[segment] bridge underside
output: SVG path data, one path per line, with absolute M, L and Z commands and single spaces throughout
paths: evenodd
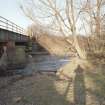
M 1 70 L 3 66 L 1 65 L 5 65 L 6 63 L 6 65 L 3 69 L 5 68 L 8 69 L 6 68 L 10 69 L 14 69 L 20 67 L 18 68 L 22 67 L 26 67 L 25 66 L 27 63 L 27 51 L 30 54 L 35 55 L 40 53 L 40 54 L 44 53 L 44 54 L 48 53 L 47 54 L 49 53 L 41 46 L 40 45 L 39 43 L 35 43 L 35 41 L 30 40 L 29 36 L 23 35 L 18 33 L 3 29 L 0 28 L 0 60 L 2 63 L 0 65 L 1 69 L 0 67 Z M 28 43 L 28 42 L 32 42 L 33 43 Z

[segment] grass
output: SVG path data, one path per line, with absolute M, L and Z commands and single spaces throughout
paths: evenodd
M 38 41 L 41 45 L 42 46 L 52 54 L 55 54 L 59 56 L 66 55 L 75 55 L 74 51 L 75 52 L 76 51 L 72 49 L 74 48 L 66 41 L 64 37 L 54 36 L 47 35 L 43 35 L 39 37 L 38 40 Z M 73 40 L 72 37 L 69 37 L 69 38 L 72 44 Z
M 96 68 L 93 70 L 88 70 L 88 69 L 78 65 L 78 63 L 81 64 L 81 62 L 76 59 L 73 60 L 60 69 L 60 72 L 57 73 L 57 75 L 51 74 L 45 74 L 47 73 L 41 74 L 36 74 L 32 76 L 28 77 L 25 77 L 21 79 L 16 79 L 19 81 L 16 81 L 11 85 L 8 86 L 0 92 L 0 101 L 1 101 L 8 105 L 105 105 L 105 70 L 102 68 Z
M 94 96 L 95 100 L 98 100 L 96 101 L 100 104 L 98 105 L 105 105 L 105 71 L 104 73 L 105 70 L 101 69 L 99 70 L 98 68 L 98 71 L 96 73 L 92 72 L 87 72 L 89 71 L 86 72 L 87 80 L 87 92 L 92 95 Z M 89 82 L 91 82 L 92 85 L 89 86 Z

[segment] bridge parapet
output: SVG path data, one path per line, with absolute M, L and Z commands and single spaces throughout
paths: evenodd
M 24 35 L 25 35 L 25 30 L 21 27 L 9 20 L 1 16 L 0 17 L 0 28 L 10 31 Z
M 27 36 L 24 29 L 12 22 L 8 20 L 1 16 L 0 17 L 0 42 L 7 42 L 11 40 L 15 42 L 28 42 L 29 40 L 29 36 Z

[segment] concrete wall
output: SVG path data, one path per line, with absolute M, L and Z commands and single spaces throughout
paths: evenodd
M 0 62 L 0 67 L 2 67 L 6 69 L 11 69 L 24 68 L 25 67 L 27 63 L 27 59 L 25 51 L 25 46 L 15 46 L 15 43 L 13 41 L 9 41 L 7 44 L 7 47 L 6 45 L 5 50 L 0 60 L 1 64 Z

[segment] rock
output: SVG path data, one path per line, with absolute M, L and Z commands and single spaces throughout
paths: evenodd
M 13 100 L 17 103 L 19 103 L 22 99 L 22 97 L 15 97 Z

